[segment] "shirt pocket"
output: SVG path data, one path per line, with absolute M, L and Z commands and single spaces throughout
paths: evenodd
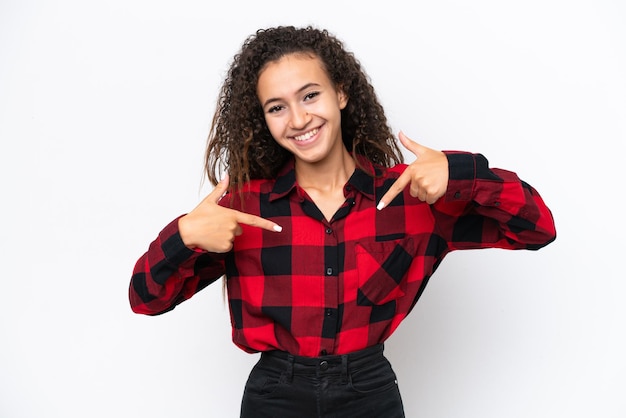
M 406 289 L 406 276 L 415 255 L 415 244 L 413 238 L 406 238 L 401 240 L 377 242 L 366 242 L 356 243 L 355 251 L 358 281 L 357 304 L 363 306 L 381 305 L 403 297 Z

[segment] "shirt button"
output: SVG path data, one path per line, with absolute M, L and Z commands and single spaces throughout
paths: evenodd
M 461 194 L 459 191 L 455 192 L 454 197 L 454 198 L 459 199 L 461 196 Z
M 328 362 L 324 360 L 325 361 L 320 362 L 320 370 L 322 371 L 326 371 L 328 368 Z
M 331 228 L 326 228 L 325 232 L 327 233 L 325 234 L 331 234 L 333 232 Z
M 332 316 L 332 309 L 328 308 L 330 309 L 326 309 L 326 316 Z
M 322 356 L 326 356 L 327 354 L 327 350 L 323 349 L 322 351 L 321 349 L 320 355 Z
M 333 269 L 329 267 L 328 269 L 327 267 L 326 274 L 326 275 L 331 276 L 333 273 Z

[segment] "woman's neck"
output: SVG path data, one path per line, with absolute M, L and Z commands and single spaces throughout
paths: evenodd
M 331 157 L 317 163 L 306 163 L 296 160 L 295 164 L 296 178 L 300 187 L 305 189 L 312 188 L 322 191 L 342 190 L 345 184 L 352 175 L 355 169 L 356 165 L 352 156 L 345 147 L 342 147 L 342 152 L 336 154 Z
M 344 186 L 352 175 L 356 167 L 355 161 L 344 147 L 343 152 L 337 153 L 335 157 L 313 164 L 304 163 L 301 161 L 296 161 L 295 169 L 297 182 L 306 192 L 320 210 L 326 219 L 330 221 L 337 210 L 343 205 L 345 198 L 343 191 Z

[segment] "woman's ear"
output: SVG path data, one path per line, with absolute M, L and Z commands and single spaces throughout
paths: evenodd
M 345 108 L 348 102 L 348 96 L 345 92 L 342 86 L 337 86 L 337 91 L 339 107 L 342 111 Z

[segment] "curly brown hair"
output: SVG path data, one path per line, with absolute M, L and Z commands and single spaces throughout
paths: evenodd
M 283 56 L 295 53 L 306 53 L 320 58 L 330 79 L 337 88 L 341 88 L 349 98 L 347 106 L 341 111 L 342 137 L 346 148 L 354 154 L 362 155 L 372 162 L 387 167 L 403 162 L 403 157 L 390 128 L 385 114 L 367 75 L 354 55 L 345 49 L 343 43 L 327 31 L 308 26 L 301 29 L 288 25 L 259 30 L 245 40 L 239 53 L 234 57 L 220 92 L 207 143 L 205 158 L 205 169 L 210 181 L 216 185 L 225 169 L 230 175 L 230 190 L 238 188 L 252 179 L 273 178 L 291 155 L 273 139 L 266 124 L 263 111 L 256 94 L 259 75 L 267 63 L 277 61 Z

